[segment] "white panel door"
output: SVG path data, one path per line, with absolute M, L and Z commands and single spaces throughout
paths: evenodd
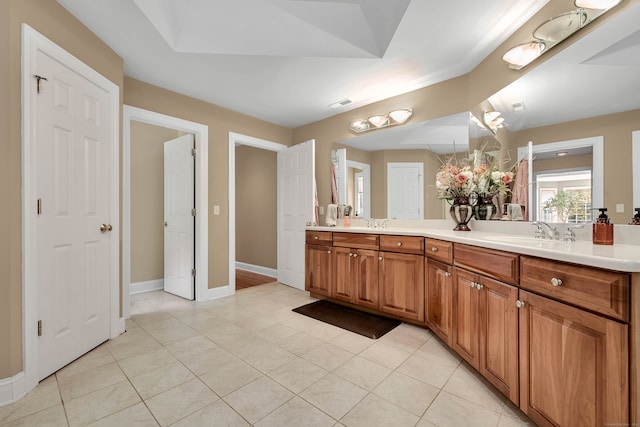
M 192 271 L 194 265 L 195 219 L 191 211 L 195 206 L 194 158 L 192 152 L 194 145 L 193 135 L 189 134 L 164 143 L 164 216 L 165 220 L 164 245 L 164 290 L 187 299 L 193 300 L 195 292 Z
M 398 219 L 424 219 L 424 196 L 423 173 L 423 163 L 395 163 L 391 162 L 387 164 L 387 217 Z
M 306 223 L 314 220 L 314 191 L 315 169 L 315 141 L 312 140 L 278 151 L 278 281 L 282 283 L 304 291 L 305 247 L 305 229 Z
M 38 340 L 38 378 L 42 379 L 110 338 L 110 310 L 111 262 L 110 251 L 111 239 L 118 239 L 117 230 L 111 231 L 111 193 L 118 190 L 111 188 L 114 159 L 110 136 L 109 96 L 105 91 L 44 53 L 38 52 L 38 74 L 48 79 L 40 82 L 41 90 L 36 99 L 37 179 L 38 197 L 41 201 L 40 213 L 37 218 L 38 253 L 37 282 L 38 317 L 42 322 L 42 335 Z

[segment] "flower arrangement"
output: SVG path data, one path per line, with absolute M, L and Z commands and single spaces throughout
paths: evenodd
M 465 159 L 459 164 L 455 155 L 450 157 L 441 167 L 436 176 L 436 185 L 438 197 L 442 199 L 450 200 L 460 197 L 469 197 L 474 193 L 481 197 L 506 196 L 510 191 L 510 186 L 514 179 L 515 174 L 513 171 L 516 165 L 505 171 L 499 171 L 496 158 L 485 154 L 482 150 L 476 150 L 471 160 Z

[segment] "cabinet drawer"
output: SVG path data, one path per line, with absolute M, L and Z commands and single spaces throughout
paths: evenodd
M 314 231 L 306 230 L 306 244 L 332 244 L 332 232 L 318 231 Z
M 372 249 L 377 250 L 379 245 L 379 236 L 374 234 L 346 233 L 334 233 L 333 238 L 333 246 L 366 249 Z
M 451 242 L 428 238 L 425 238 L 425 254 L 427 257 L 442 261 L 449 264 L 453 263 L 453 243 Z
M 462 244 L 454 244 L 454 264 L 473 271 L 479 272 L 487 276 L 513 284 L 517 284 L 519 273 L 519 256 L 516 254 Z
M 629 278 L 627 274 L 598 269 L 531 257 L 523 256 L 521 260 L 521 287 L 564 302 L 584 308 L 625 321 L 629 321 Z
M 419 254 L 424 254 L 424 241 L 423 237 L 413 236 L 380 235 L 380 251 Z

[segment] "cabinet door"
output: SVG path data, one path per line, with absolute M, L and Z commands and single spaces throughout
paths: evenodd
M 330 297 L 332 292 L 334 272 L 333 257 L 333 250 L 332 246 L 306 245 L 305 264 L 306 264 L 305 273 L 305 289 L 310 292 L 315 294 Z
M 398 316 L 422 322 L 424 321 L 424 256 L 385 252 L 380 252 L 380 274 L 379 278 L 380 294 L 380 310 Z
M 479 370 L 479 297 L 480 293 L 476 285 L 476 275 L 465 270 L 454 268 L 453 295 L 453 332 L 452 336 L 453 342 L 452 348 L 470 364 L 475 368 Z
M 354 282 L 356 279 L 356 270 L 353 257 L 356 251 L 348 248 L 338 247 L 334 247 L 335 257 L 335 281 L 332 294 L 331 296 L 337 299 L 348 302 L 353 302 L 354 288 Z
M 584 426 L 629 425 L 629 394 L 628 325 L 599 316 L 522 290 L 519 298 L 524 304 L 519 313 L 520 325 L 520 407 L 534 422 L 542 426 Z
M 452 321 L 452 267 L 436 261 L 426 260 L 426 305 L 425 320 L 428 327 L 446 343 L 450 346 L 452 345 L 452 333 L 451 329 Z
M 476 284 L 480 285 L 480 362 L 480 373 L 513 402 L 518 405 L 518 317 L 517 306 L 518 288 L 497 281 L 479 276 Z
M 378 279 L 379 267 L 379 251 L 359 249 L 354 259 L 356 266 L 355 294 L 354 296 L 356 304 L 378 310 L 379 307 L 378 288 L 379 281 Z

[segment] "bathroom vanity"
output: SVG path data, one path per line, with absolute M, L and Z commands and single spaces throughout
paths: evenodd
M 525 234 L 504 234 L 484 231 L 456 232 L 443 228 L 429 228 L 428 220 L 425 227 L 380 229 L 332 227 L 308 227 L 306 233 L 306 289 L 314 296 L 427 327 L 482 375 L 540 426 L 580 426 L 633 425 L 638 422 L 639 401 L 637 387 L 640 380 L 638 369 L 640 309 L 640 246 L 618 244 L 608 247 L 597 247 L 586 241 L 570 243 L 535 239 Z

